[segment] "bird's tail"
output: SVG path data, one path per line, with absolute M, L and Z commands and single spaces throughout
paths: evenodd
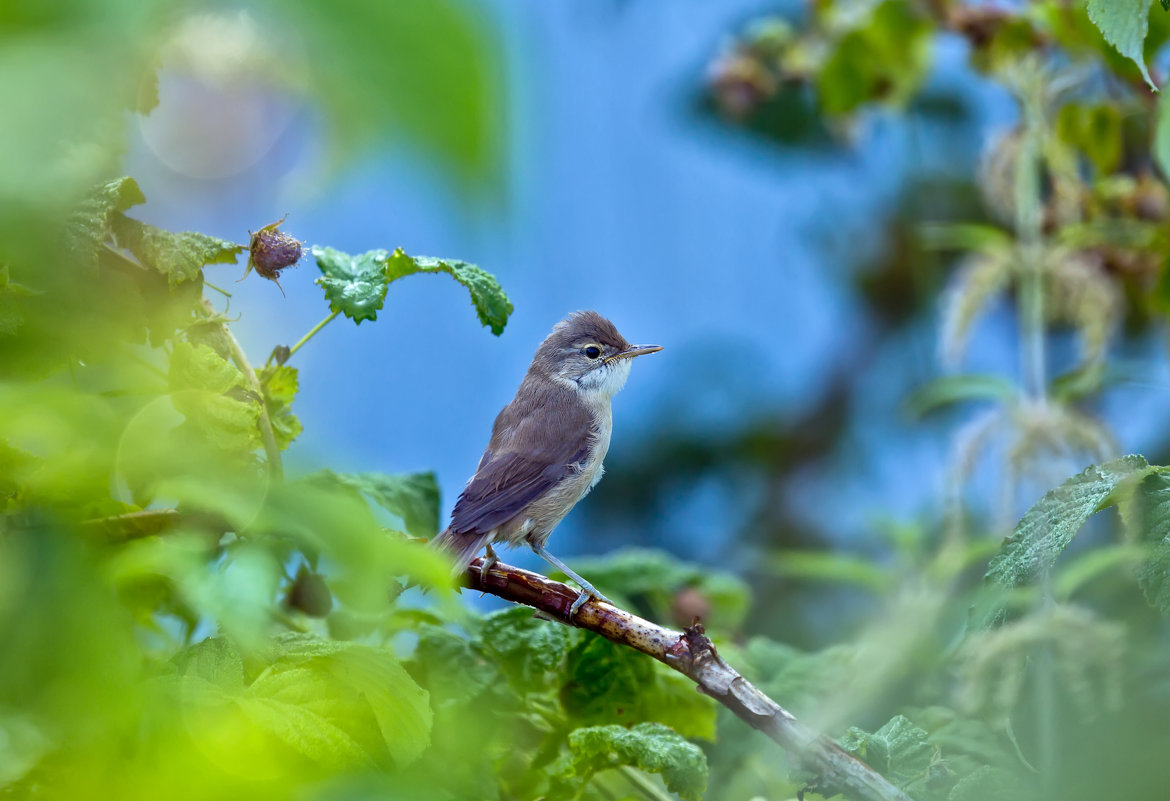
M 458 575 L 463 573 L 471 562 L 488 541 L 490 533 L 479 535 L 463 533 L 453 533 L 449 527 L 432 539 L 429 545 L 448 555 L 454 562 L 454 574 Z

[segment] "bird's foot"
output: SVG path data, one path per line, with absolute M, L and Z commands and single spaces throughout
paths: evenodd
M 601 594 L 590 585 L 586 585 L 580 592 L 570 608 L 569 615 L 569 619 L 572 620 L 581 607 L 591 598 L 606 603 L 613 604 L 610 600 Z
M 481 564 L 480 571 L 480 577 L 481 581 L 486 581 L 489 570 L 499 561 L 497 556 L 490 544 L 486 546 L 485 556 Z

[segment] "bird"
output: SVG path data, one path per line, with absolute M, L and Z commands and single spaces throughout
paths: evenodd
M 611 399 L 626 383 L 634 358 L 663 350 L 659 345 L 631 345 L 610 321 L 594 311 L 577 311 L 560 321 L 540 344 L 514 398 L 497 414 L 491 437 L 475 471 L 455 503 L 449 526 L 434 539 L 433 544 L 453 559 L 456 573 L 462 573 L 482 548 L 487 550 L 482 575 L 498 560 L 492 544 L 528 545 L 534 552 L 576 582 L 581 590 L 570 609 L 571 619 L 590 598 L 609 601 L 546 548 L 547 539 L 564 517 L 600 481 L 612 431 Z

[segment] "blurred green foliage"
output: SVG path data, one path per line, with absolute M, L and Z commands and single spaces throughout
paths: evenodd
M 281 456 L 303 430 L 294 410 L 303 375 L 288 362 L 332 319 L 374 320 L 393 281 L 418 273 L 444 273 L 467 288 L 480 322 L 500 334 L 513 307 L 492 274 L 466 262 L 378 249 L 359 256 L 313 247 L 329 315 L 293 346 L 279 345 L 255 368 L 203 283 L 206 264 L 234 263 L 247 246 L 193 232 L 167 232 L 130 216 L 146 199 L 132 178 L 118 177 L 127 113 L 153 109 L 168 35 L 202 4 L 73 0 L 62 5 L 9 4 L 0 9 L 0 105 L 21 124 L 0 127 L 0 561 L 0 788 L 6 797 L 361 798 L 752 798 L 835 792 L 672 671 L 640 654 L 515 608 L 480 616 L 457 602 L 447 562 L 420 542 L 440 528 L 435 476 L 320 471 L 285 477 Z M 804 547 L 761 557 L 754 582 L 650 550 L 632 550 L 579 567 L 605 591 L 642 615 L 681 626 L 702 618 L 725 657 L 771 695 L 919 799 L 1163 797 L 1170 568 L 1169 473 L 1134 455 L 1091 466 L 1039 499 L 1002 545 L 958 518 L 886 527 L 881 557 Z M 1164 42 L 1170 27 L 1149 0 L 1128 4 L 1038 2 L 1021 8 L 886 2 L 813 4 L 804 20 L 762 20 L 717 60 L 710 84 L 713 105 L 739 124 L 794 106 L 816 121 L 783 129 L 840 133 L 874 106 L 903 110 L 920 101 L 934 40 L 944 32 L 968 37 L 972 64 L 1018 97 L 1020 123 L 996 141 L 978 175 L 984 215 L 940 220 L 914 240 L 915 252 L 958 252 L 962 263 L 944 296 L 944 346 L 957 365 L 975 319 L 995 298 L 1009 293 L 1020 309 L 1022 351 L 1045 343 L 1049 327 L 1071 326 L 1082 344 L 1076 369 L 1060 377 L 1029 356 L 1022 388 L 1003 377 L 959 374 L 922 388 L 908 404 L 919 415 L 978 400 L 993 409 L 956 449 L 956 484 L 992 435 L 1007 436 L 1003 471 L 1014 494 L 1021 474 L 1048 477 L 1045 458 L 1058 451 L 1088 462 L 1109 451 L 1111 435 L 1086 406 L 1108 378 L 1109 342 L 1124 316 L 1165 314 L 1168 199 L 1166 101 L 1146 94 L 1148 54 Z M 258 3 L 253 9 L 290 65 L 264 64 L 273 87 L 305 94 L 323 107 L 336 154 L 352 154 L 391 131 L 430 152 L 462 179 L 481 182 L 498 168 L 498 53 L 474 11 L 464 3 Z M 824 448 L 821 434 L 765 428 L 713 447 L 684 441 L 668 454 L 684 479 L 716 464 L 784 473 Z M 811 586 L 842 588 L 865 599 L 866 621 L 812 648 L 777 640 L 794 615 L 774 596 L 778 576 L 790 594 Z M 1119 508 L 1118 543 L 1094 541 L 1095 512 Z M 1099 70 L 1109 91 L 1096 92 L 1071 68 Z M 839 390 L 815 420 L 840 425 Z M 402 594 L 413 583 L 430 591 L 425 606 Z M 944 191 L 961 216 L 974 202 Z M 632 487 L 664 480 L 647 467 Z M 301 46 L 314 69 L 294 69 Z

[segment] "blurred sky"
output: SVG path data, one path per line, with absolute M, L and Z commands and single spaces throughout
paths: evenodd
M 163 73 L 160 105 L 135 134 L 127 165 L 149 199 L 137 216 L 164 226 L 246 241 L 247 231 L 289 214 L 286 230 L 306 241 L 352 252 L 401 246 L 410 253 L 454 257 L 477 263 L 497 276 L 517 308 L 502 337 L 494 337 L 477 322 L 463 288 L 443 277 L 415 276 L 393 285 L 375 324 L 337 320 L 291 362 L 302 371 L 296 410 L 306 429 L 288 456 L 292 468 L 438 472 L 445 516 L 477 462 L 496 412 L 510 399 L 540 339 L 569 311 L 591 307 L 610 317 L 630 341 L 663 344 L 664 352 L 638 361 L 626 389 L 616 399 L 612 459 L 633 451 L 650 431 L 669 422 L 720 436 L 764 411 L 790 418 L 818 404 L 831 378 L 846 366 L 856 372 L 854 412 L 843 447 L 791 486 L 813 516 L 831 508 L 843 537 L 862 536 L 874 518 L 900 519 L 939 505 L 949 439 L 907 419 L 899 407 L 908 389 L 937 374 L 934 320 L 925 320 L 887 340 L 861 364 L 854 356 L 873 328 L 849 278 L 883 246 L 881 231 L 909 171 L 971 174 L 986 136 L 1015 118 L 1009 97 L 964 70 L 965 53 L 957 40 L 939 43 L 932 86 L 959 94 L 975 123 L 939 131 L 894 115 L 868 114 L 849 148 L 787 151 L 694 111 L 705 68 L 722 42 L 767 5 L 699 0 L 498 0 L 480 8 L 501 36 L 509 95 L 507 182 L 496 196 L 466 203 L 442 171 L 402 146 L 392 145 L 324 180 L 320 121 L 312 108 L 272 93 L 209 94 L 174 73 Z M 247 351 L 260 363 L 276 343 L 292 343 L 328 312 L 310 258 L 281 279 L 287 295 L 255 276 L 236 284 L 242 268 L 209 266 L 208 279 L 234 293 L 230 308 Z M 714 557 L 739 522 L 719 489 L 697 487 L 677 504 L 678 552 L 687 557 Z M 1165 372 L 1148 387 L 1114 391 L 1105 405 L 1127 451 L 1150 446 L 1163 419 Z M 1016 361 L 1010 315 L 999 311 L 975 331 L 971 366 L 1015 375 Z M 592 552 L 587 533 L 571 515 L 552 540 L 554 553 Z M 201 147 L 207 163 L 183 155 Z

